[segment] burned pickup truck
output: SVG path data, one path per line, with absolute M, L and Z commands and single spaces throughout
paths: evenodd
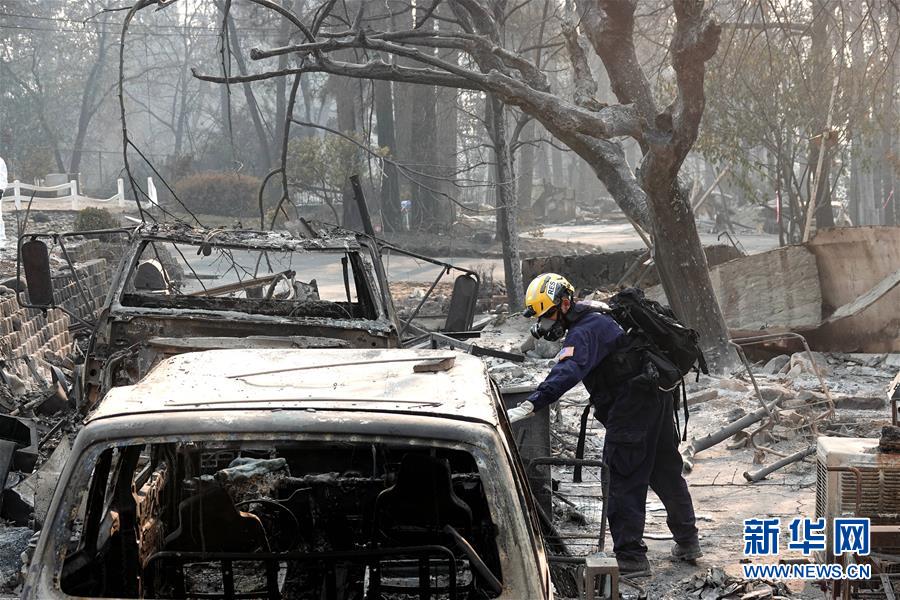
M 137 384 L 110 390 L 79 434 L 54 495 L 27 577 L 23 598 L 104 597 L 129 598 L 407 599 L 549 599 L 552 595 L 548 566 L 532 499 L 498 392 L 478 358 L 440 350 L 266 350 L 197 351 L 165 359 Z
M 306 234 L 297 236 L 282 232 L 261 232 L 219 229 L 197 229 L 175 225 L 140 226 L 134 229 L 77 234 L 98 237 L 119 237 L 122 256 L 93 329 L 78 386 L 79 403 L 85 410 L 93 406 L 111 388 L 136 382 L 164 357 L 194 350 L 233 348 L 390 348 L 400 346 L 397 321 L 376 242 L 370 237 L 326 225 L 305 223 Z M 21 255 L 29 294 L 20 296 L 20 302 L 29 307 L 48 308 L 60 304 L 54 296 L 47 239 L 58 246 L 68 261 L 66 243 L 74 234 L 25 235 L 21 241 Z

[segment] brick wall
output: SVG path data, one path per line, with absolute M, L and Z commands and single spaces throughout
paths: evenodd
M 83 319 L 90 320 L 102 306 L 106 297 L 109 285 L 109 273 L 106 259 L 97 258 L 74 264 L 78 275 L 77 282 L 68 266 L 53 275 L 54 297 L 57 303 Z
M 48 363 L 61 363 L 71 352 L 72 338 L 69 331 L 70 317 L 61 310 L 53 309 L 45 312 L 35 309 L 26 309 L 19 306 L 13 290 L 0 285 L 0 354 L 6 361 L 6 371 L 14 373 L 32 388 L 39 386 L 41 377 L 48 382 L 51 376 Z
M 13 373 L 25 381 L 30 390 L 51 379 L 49 364 L 65 362 L 72 353 L 73 338 L 69 330 L 74 320 L 61 309 L 42 310 L 21 308 L 12 289 L 0 285 L 0 355 L 6 362 L 6 371 Z M 79 290 L 76 280 L 68 266 L 52 274 L 55 302 L 87 321 L 92 319 L 103 305 L 109 286 L 109 270 L 105 258 L 91 258 L 98 253 L 99 247 L 97 240 L 87 240 L 66 245 L 78 275 L 83 294 Z

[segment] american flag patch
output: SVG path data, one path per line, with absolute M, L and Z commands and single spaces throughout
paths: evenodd
M 556 361 L 561 361 L 571 357 L 574 355 L 574 346 L 564 346 L 559 352 L 556 356 Z

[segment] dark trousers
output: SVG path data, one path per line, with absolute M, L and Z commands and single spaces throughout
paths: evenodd
M 698 539 L 692 500 L 682 473 L 682 458 L 678 450 L 678 442 L 673 413 L 673 398 L 671 393 L 629 385 L 628 393 L 620 396 L 613 402 L 605 419 L 606 433 L 604 448 L 604 458 L 609 467 L 608 520 L 616 557 L 628 559 L 641 558 L 646 554 L 646 546 L 642 539 L 644 531 L 646 499 L 648 486 L 655 492 L 665 507 L 667 514 L 667 524 L 676 542 L 685 543 Z

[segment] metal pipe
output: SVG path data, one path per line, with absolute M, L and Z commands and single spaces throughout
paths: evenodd
M 728 340 L 729 344 L 734 347 L 748 374 L 755 391 L 760 404 L 762 407 L 766 408 L 766 404 L 752 371 L 751 366 L 746 356 L 742 347 L 736 342 L 741 340 Z M 774 419 L 776 418 L 773 412 L 767 408 L 770 417 Z

